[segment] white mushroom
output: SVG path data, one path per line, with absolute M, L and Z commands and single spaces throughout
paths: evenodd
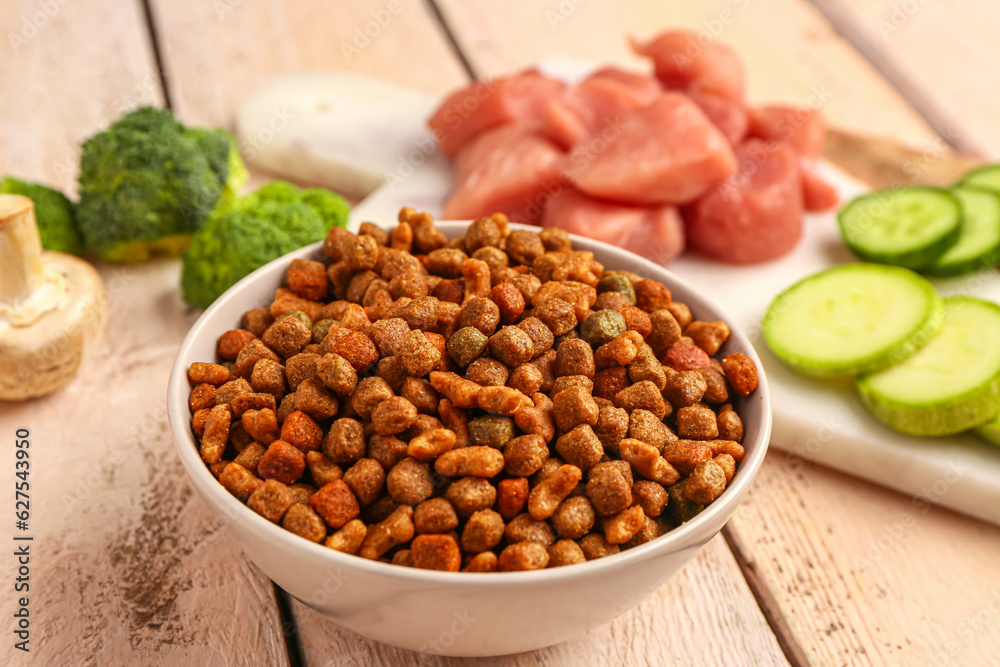
M 22 400 L 47 394 L 65 385 L 75 377 L 85 353 L 93 344 L 103 327 L 106 316 L 106 297 L 100 276 L 89 263 L 67 254 L 42 250 L 31 199 L 17 195 L 0 195 L 0 400 Z

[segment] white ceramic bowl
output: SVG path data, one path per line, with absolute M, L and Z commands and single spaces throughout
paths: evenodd
M 348 629 L 375 640 L 412 650 L 455 656 L 491 656 L 533 650 L 565 641 L 603 624 L 631 609 L 681 569 L 724 525 L 748 491 L 763 462 L 771 430 L 770 396 L 758 357 L 746 337 L 735 328 L 722 353 L 743 352 L 756 362 L 761 377 L 757 391 L 735 403 L 744 423 L 746 453 L 729 488 L 697 517 L 656 540 L 613 556 L 573 566 L 530 572 L 508 573 L 450 573 L 412 569 L 346 555 L 298 537 L 254 513 L 226 491 L 203 464 L 189 424 L 187 368 L 194 361 L 214 361 L 217 338 L 223 331 L 237 327 L 243 311 L 269 304 L 291 258 L 323 258 L 320 243 L 285 256 L 259 269 L 226 292 L 198 319 L 181 346 L 170 381 L 168 397 L 169 417 L 178 453 L 195 487 L 214 512 L 227 519 L 234 539 L 263 572 L 294 597 Z M 589 250 L 609 269 L 626 269 L 662 282 L 671 289 L 675 298 L 688 304 L 697 319 L 731 321 L 721 310 L 670 272 L 621 248 L 575 236 L 574 248 Z M 464 233 L 467 222 L 443 222 L 438 225 L 450 238 Z

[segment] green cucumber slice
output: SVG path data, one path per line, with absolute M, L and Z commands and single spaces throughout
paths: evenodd
M 952 188 L 952 192 L 960 201 L 963 212 L 963 223 L 958 241 L 933 262 L 922 270 L 925 274 L 937 276 L 955 276 L 976 271 L 983 268 L 991 268 L 996 265 L 1000 251 L 1000 190 L 994 191 L 969 186 Z
M 974 297 L 963 296 L 944 299 L 944 318 L 940 330 L 924 347 L 896 366 L 858 378 L 857 385 L 863 403 L 876 418 L 895 430 L 908 434 L 928 436 L 954 434 L 983 424 L 1000 413 L 1000 315 L 1000 305 Z
M 975 427 L 974 432 L 981 438 L 991 444 L 1000 446 L 1000 417 L 997 417 L 979 426 Z
M 917 269 L 927 266 L 954 244 L 961 234 L 962 210 L 958 199 L 947 190 L 929 187 L 908 187 L 875 191 L 854 199 L 838 214 L 838 222 L 843 241 L 858 257 L 870 261 Z
M 963 177 L 959 182 L 958 185 L 963 187 L 967 186 L 978 187 L 1000 192 L 1000 164 L 990 164 L 970 170 Z
M 909 270 L 889 266 L 861 263 L 840 265 L 803 279 L 777 296 L 763 318 L 763 333 L 768 345 L 780 359 L 803 374 L 818 377 L 844 377 L 881 369 L 903 360 L 927 342 L 940 326 L 943 302 L 932 285 L 925 279 Z

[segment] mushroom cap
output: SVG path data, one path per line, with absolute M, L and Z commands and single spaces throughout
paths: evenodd
M 103 329 L 107 312 L 107 301 L 102 280 L 96 269 L 86 261 L 63 253 L 46 251 L 41 254 L 43 263 L 66 277 L 68 292 L 60 307 L 47 312 L 29 326 L 15 327 L 0 322 L 0 400 L 22 400 L 45 395 L 65 385 L 76 376 L 81 363 Z

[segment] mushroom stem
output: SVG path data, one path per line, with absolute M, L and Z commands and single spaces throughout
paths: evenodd
M 0 304 L 16 309 L 29 300 L 34 293 L 44 284 L 45 279 L 41 254 L 41 243 L 34 216 L 34 206 L 32 200 L 26 197 L 17 195 L 0 195 Z

